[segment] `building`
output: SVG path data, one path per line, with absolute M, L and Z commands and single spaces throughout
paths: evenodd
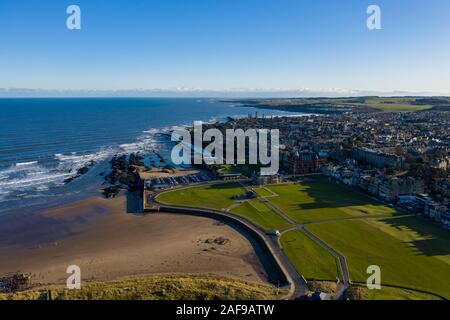
M 440 223 L 444 226 L 448 228 L 450 228 L 450 212 L 449 207 L 443 204 L 440 203 L 430 202 L 425 209 L 425 214 L 431 218 L 432 219 Z
M 223 173 L 219 175 L 222 180 L 227 181 L 234 181 L 243 179 L 246 178 L 239 173 Z
M 437 179 L 434 183 L 434 188 L 436 192 L 443 196 L 443 197 L 450 198 L 450 180 L 448 179 Z
M 361 162 L 369 164 L 379 168 L 402 168 L 404 164 L 404 158 L 400 156 L 394 154 L 384 153 L 383 152 L 366 148 L 355 148 L 352 153 L 353 158 Z
M 267 176 L 256 174 L 253 178 L 253 182 L 256 186 L 257 185 L 278 184 L 283 182 L 283 180 L 282 176 L 277 174 L 275 175 L 265 175 Z
M 290 173 L 294 175 L 298 175 L 310 173 L 315 173 L 319 171 L 320 164 L 319 157 L 313 152 L 306 150 L 300 151 L 294 151 L 290 156 L 288 162 L 288 169 Z

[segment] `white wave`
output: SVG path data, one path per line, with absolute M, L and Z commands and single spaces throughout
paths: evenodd
M 32 161 L 30 162 L 26 162 L 16 163 L 15 165 L 16 167 L 27 166 L 34 165 L 38 163 L 38 161 Z
M 64 154 L 60 153 L 54 154 L 53 158 L 56 160 L 53 164 L 46 164 L 45 166 L 37 161 L 19 162 L 7 168 L 0 171 L 0 201 L 6 200 L 10 196 L 19 199 L 26 197 L 33 197 L 52 188 L 64 186 L 66 180 L 78 175 L 78 170 L 86 166 L 89 166 L 111 158 L 117 154 L 123 154 L 147 152 L 154 151 L 159 139 L 155 136 L 161 133 L 169 132 L 176 126 L 157 129 L 153 128 L 142 132 L 141 136 L 137 137 L 133 142 L 114 147 L 103 148 L 95 152 L 82 154 L 74 152 Z
M 0 199 L 3 200 L 11 194 L 14 193 L 16 197 L 23 198 L 23 192 L 28 197 L 38 191 L 43 191 L 48 189 L 50 185 L 58 182 L 62 182 L 70 176 L 70 173 L 60 171 L 39 165 L 38 162 L 30 162 L 25 165 L 18 166 L 14 165 L 7 169 L 0 171 Z M 17 194 L 19 191 L 22 195 Z
M 143 131 L 144 134 L 157 134 L 164 130 L 164 127 L 163 129 L 159 129 L 154 128 L 147 130 Z
M 108 149 L 103 149 L 97 152 L 92 153 L 88 154 L 81 154 L 72 153 L 69 155 L 59 154 L 55 154 L 54 158 L 59 161 L 58 168 L 59 170 L 63 170 L 68 171 L 73 173 L 77 172 L 77 170 L 89 165 L 94 164 L 107 159 L 113 156 L 117 151 L 112 148 L 106 148 Z

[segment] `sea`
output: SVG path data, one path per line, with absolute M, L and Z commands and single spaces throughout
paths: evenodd
M 195 121 L 224 121 L 229 117 L 244 117 L 255 113 L 280 116 L 293 114 L 287 112 L 272 110 L 260 110 L 214 99 L 160 98 L 21 98 L 19 99 L 0 99 L 0 215 L 21 211 L 34 210 L 74 200 L 99 193 L 103 181 L 102 177 L 108 169 L 110 159 L 117 154 L 139 153 L 156 158 L 150 161 L 170 162 L 170 152 L 171 148 L 170 131 L 179 126 L 190 126 Z M 80 175 L 80 168 L 89 167 L 88 172 Z

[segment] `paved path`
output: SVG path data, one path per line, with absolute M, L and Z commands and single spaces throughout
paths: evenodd
M 171 208 L 176 209 L 191 210 L 192 213 L 199 212 L 208 212 L 214 215 L 224 215 L 244 225 L 252 230 L 261 237 L 268 247 L 275 260 L 285 274 L 292 287 L 287 298 L 291 299 L 295 299 L 300 297 L 306 293 L 307 289 L 307 283 L 304 277 L 298 273 L 295 267 L 284 252 L 278 237 L 269 236 L 263 229 L 244 218 L 234 215 L 228 211 L 240 205 L 241 203 L 234 204 L 222 211 L 203 208 L 195 208 L 160 204 L 155 198 L 159 193 L 152 196 L 152 201 L 162 206 L 170 211 Z M 338 299 L 343 298 L 344 291 L 351 283 L 349 271 L 345 256 L 330 246 L 324 241 L 306 229 L 305 226 L 307 225 L 338 221 L 382 218 L 393 217 L 392 215 L 372 215 L 327 219 L 301 223 L 297 222 L 267 199 L 269 197 L 263 197 L 257 194 L 257 198 L 268 206 L 272 210 L 292 224 L 292 226 L 280 230 L 281 234 L 294 230 L 298 230 L 303 233 L 322 247 L 338 259 L 339 264 L 343 280 L 339 284 L 339 288 L 337 294 Z M 241 182 L 239 183 L 248 191 L 252 191 L 252 188 Z M 395 217 L 405 217 L 414 215 L 409 214 Z M 224 182 L 209 182 L 208 184 L 215 184 Z M 185 186 L 177 189 L 188 188 L 191 186 Z M 161 193 L 173 191 L 173 189 L 161 192 Z M 201 183 L 196 186 L 202 185 Z
M 164 211 L 171 212 L 171 208 L 174 212 L 178 209 L 182 209 L 183 211 L 190 212 L 194 215 L 205 213 L 210 215 L 211 217 L 224 216 L 235 221 L 251 230 L 262 239 L 269 249 L 270 253 L 286 277 L 290 285 L 290 289 L 286 299 L 297 299 L 305 295 L 308 289 L 306 281 L 297 271 L 282 249 L 279 243 L 274 236 L 269 235 L 262 229 L 248 220 L 230 213 L 229 212 L 203 208 L 197 208 L 169 205 L 158 202 L 155 198 L 164 191 L 153 195 L 151 201 L 159 205 Z
M 420 215 L 421 214 L 409 214 L 397 215 L 383 214 L 381 215 L 376 215 L 356 216 L 352 217 L 336 218 L 326 219 L 322 220 L 312 221 L 301 223 L 304 225 L 318 224 L 323 223 L 339 221 L 354 220 L 374 219 L 381 218 L 397 218 L 412 217 L 416 217 Z
M 169 208 L 181 208 L 196 211 L 201 211 L 224 215 L 237 221 L 245 225 L 256 233 L 263 239 L 270 250 L 273 257 L 285 274 L 292 287 L 287 298 L 291 299 L 295 299 L 300 297 L 306 293 L 307 289 L 307 283 L 304 277 L 300 275 L 292 263 L 287 257 L 282 248 L 279 237 L 269 236 L 263 229 L 244 218 L 235 215 L 229 212 L 232 208 L 236 207 L 242 203 L 238 203 L 227 208 L 222 211 L 214 210 L 203 208 L 192 208 L 177 206 L 163 206 Z M 276 195 L 269 189 L 274 195 L 267 197 L 263 197 L 255 193 L 258 199 L 264 203 L 272 210 L 292 224 L 293 225 L 278 231 L 282 234 L 294 230 L 298 230 L 303 233 L 322 247 L 338 259 L 339 264 L 343 280 L 339 282 L 339 288 L 337 294 L 337 299 L 342 299 L 346 288 L 350 287 L 351 281 L 348 266 L 345 256 L 330 246 L 324 241 L 314 234 L 306 229 L 305 226 L 310 225 L 337 221 L 356 220 L 417 216 L 417 214 L 407 214 L 394 216 L 390 215 L 371 215 L 350 217 L 326 219 L 322 220 L 299 223 L 293 219 L 267 199 Z M 241 181 L 234 181 L 239 183 L 248 191 L 252 191 L 252 187 L 247 186 Z M 209 184 L 211 185 L 223 183 L 219 181 L 213 181 L 215 182 L 201 183 L 195 185 Z M 162 205 L 154 199 L 159 193 L 152 196 L 152 201 L 160 205 Z M 185 186 L 181 188 L 188 188 L 191 186 Z
M 275 260 L 283 271 L 291 285 L 290 291 L 288 297 L 290 299 L 295 299 L 300 297 L 305 294 L 308 289 L 306 280 L 303 276 L 299 274 L 295 267 L 286 255 L 281 245 L 279 237 L 270 236 L 262 229 L 248 220 L 228 212 L 242 203 L 235 204 L 221 211 L 204 208 L 196 208 L 168 205 L 161 204 L 155 199 L 158 194 L 173 191 L 173 190 L 164 191 L 153 195 L 152 201 L 162 206 L 170 212 L 170 208 L 177 209 L 191 210 L 193 214 L 198 211 L 203 212 L 208 212 L 215 215 L 224 215 L 235 220 L 251 229 L 261 237 L 269 248 Z M 345 256 L 334 249 L 321 239 L 306 229 L 304 225 L 337 221 L 375 218 L 392 217 L 391 215 L 375 215 L 359 217 L 336 218 L 310 222 L 299 223 L 293 219 L 267 199 L 267 197 L 263 197 L 257 194 L 258 199 L 264 203 L 272 210 L 292 224 L 291 226 L 279 231 L 282 234 L 294 230 L 298 230 L 303 233 L 337 258 L 338 260 L 343 280 L 340 283 L 337 297 L 342 298 L 344 291 L 351 283 L 348 267 Z M 248 191 L 252 191 L 252 188 L 241 182 L 239 183 Z M 217 182 L 210 182 L 206 184 L 216 184 Z M 190 188 L 188 186 L 174 189 Z M 196 184 L 198 186 L 203 184 Z
M 343 293 L 345 290 L 351 283 L 348 267 L 345 256 L 340 253 L 334 249 L 318 237 L 304 228 L 304 225 L 299 223 L 286 214 L 276 206 L 271 203 L 270 201 L 265 198 L 258 195 L 258 198 L 271 208 L 271 209 L 284 218 L 292 224 L 292 226 L 284 229 L 279 233 L 283 234 L 293 230 L 298 230 L 306 235 L 325 249 L 338 259 L 339 264 L 343 280 L 340 284 L 340 289 L 338 293 L 338 298 L 342 298 Z M 240 184 L 248 190 L 252 189 L 242 183 Z

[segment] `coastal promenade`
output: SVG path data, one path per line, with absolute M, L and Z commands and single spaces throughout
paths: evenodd
M 308 290 L 306 281 L 303 276 L 299 274 L 291 262 L 285 254 L 278 240 L 275 236 L 269 234 L 258 226 L 245 219 L 232 214 L 228 212 L 204 208 L 196 208 L 172 205 L 159 202 L 156 198 L 159 195 L 174 190 L 172 189 L 153 194 L 149 202 L 152 207 L 158 206 L 160 211 L 169 213 L 184 214 L 209 217 L 226 223 L 241 232 L 251 243 L 254 247 L 257 254 L 266 271 L 271 282 L 281 287 L 289 286 L 289 292 L 284 299 L 297 299 L 304 295 Z M 213 183 L 207 183 L 202 185 L 215 184 Z M 176 188 L 178 190 L 183 188 Z

